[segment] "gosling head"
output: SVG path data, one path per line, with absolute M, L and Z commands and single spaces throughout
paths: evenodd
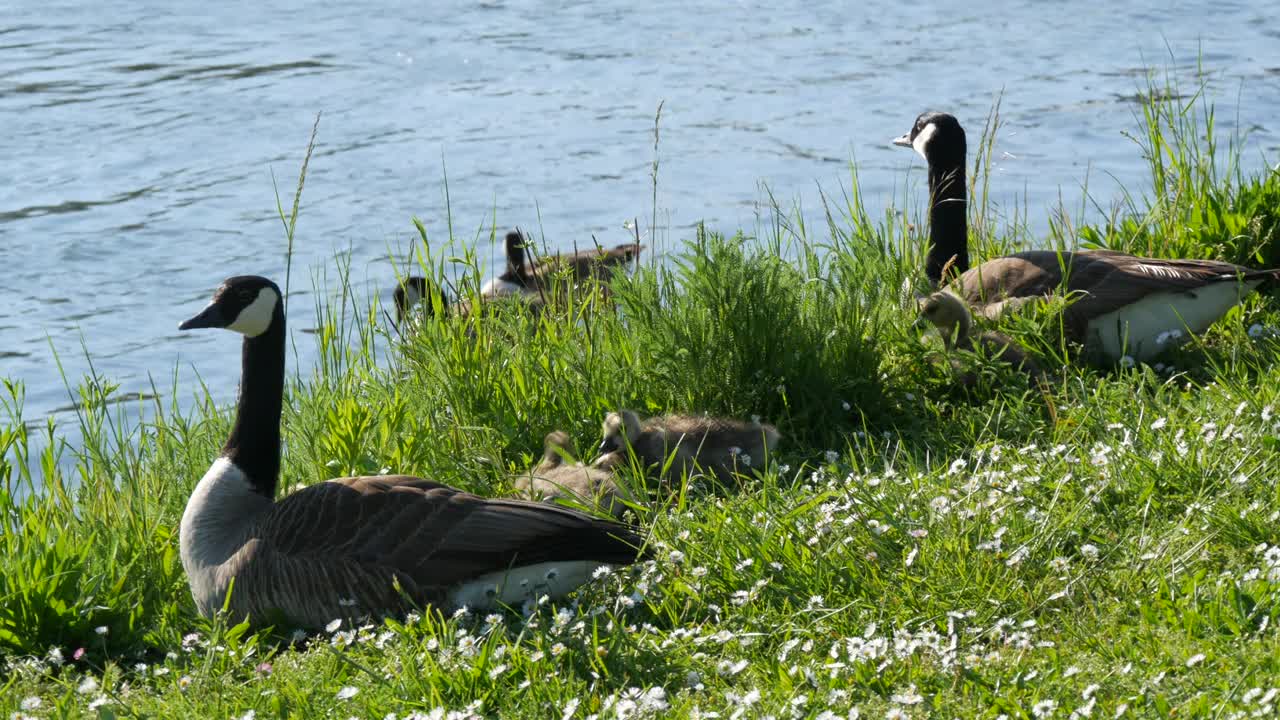
M 571 440 L 569 435 L 563 431 L 554 431 L 545 435 L 544 442 L 544 451 L 543 460 L 547 463 L 560 463 L 564 457 L 571 454 Z
M 911 130 L 907 133 L 893 140 L 894 145 L 912 148 L 930 165 L 940 162 L 951 163 L 957 159 L 963 165 L 966 149 L 966 138 L 963 128 L 955 117 L 949 114 L 940 112 L 924 112 L 918 116 Z
M 621 451 L 637 439 L 641 431 L 639 417 L 631 410 L 622 410 L 618 412 L 611 412 L 607 414 L 603 423 L 603 440 L 597 449 L 600 454 L 604 454 Z
M 924 297 L 918 301 L 918 311 L 917 326 L 920 327 L 927 323 L 937 328 L 944 341 L 944 345 L 950 350 L 967 337 L 971 322 L 969 310 L 960 298 L 949 292 L 939 291 Z
M 247 275 L 229 277 L 215 290 L 212 301 L 198 314 L 180 324 L 179 329 L 186 330 L 200 328 L 225 328 L 239 333 L 248 338 L 255 338 L 270 330 L 278 315 L 283 319 L 280 291 L 276 284 L 264 277 Z

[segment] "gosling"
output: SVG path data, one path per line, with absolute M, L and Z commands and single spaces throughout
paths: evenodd
M 642 422 L 635 412 L 626 409 L 606 415 L 603 425 L 603 440 L 597 450 L 602 454 L 625 454 L 628 447 L 646 467 L 658 466 L 661 479 L 673 472 L 678 478 L 698 468 L 711 473 L 722 483 L 734 482 L 738 473 L 747 472 L 754 463 L 761 463 L 776 446 L 782 435 L 771 425 L 720 418 L 673 415 L 648 418 Z M 594 464 L 602 465 L 603 457 Z
M 1038 382 L 1043 379 L 1043 370 L 1018 342 L 1003 333 L 987 331 L 972 335 L 972 316 L 964 301 L 950 292 L 939 291 L 920 299 L 918 304 L 919 316 L 917 323 L 926 322 L 936 327 L 947 351 L 962 350 L 972 351 L 979 347 L 986 357 L 996 359 L 1024 373 L 1033 380 Z M 974 385 L 977 379 L 970 373 L 962 376 L 961 383 L 967 385 Z M 959 366 L 953 358 L 952 367 Z
M 622 518 L 629 505 L 635 502 L 634 498 L 615 481 L 611 470 L 619 464 L 612 460 L 598 461 L 589 467 L 575 462 L 566 462 L 570 452 L 570 439 L 566 432 L 556 431 L 545 436 L 544 454 L 541 460 L 529 473 L 518 476 L 513 483 L 517 498 L 537 501 L 554 502 L 566 500 L 588 507 L 594 507 L 618 519 Z
M 614 267 L 624 266 L 637 258 L 644 246 L 637 243 L 624 243 L 610 249 L 593 248 L 571 253 L 559 253 L 534 259 L 528 251 L 531 246 L 529 239 L 517 228 L 505 236 L 506 268 L 502 274 L 485 283 L 480 292 L 483 297 L 532 292 L 541 294 L 558 284 L 563 292 L 590 279 L 602 284 L 609 280 Z M 558 278 L 564 282 L 552 282 Z

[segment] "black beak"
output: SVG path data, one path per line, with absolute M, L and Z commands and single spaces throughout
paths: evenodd
M 909 133 L 893 139 L 891 144 L 902 147 L 913 147 Z
M 604 454 L 609 453 L 619 449 L 615 438 L 607 438 L 601 442 L 597 449 L 597 453 Z
M 219 306 L 212 303 L 197 315 L 183 322 L 179 326 L 179 330 L 185 330 L 201 328 L 221 328 L 226 326 L 226 321 Z

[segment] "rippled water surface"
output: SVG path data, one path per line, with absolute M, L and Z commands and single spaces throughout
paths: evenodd
M 1280 143 L 1280 26 L 1271 3 L 1052 3 L 1006 0 L 969 8 L 938 1 L 847 3 L 825 1 L 716 4 L 594 1 L 387 4 L 335 2 L 97 4 L 11 0 L 0 19 L 0 374 L 27 382 L 29 417 L 39 417 L 68 402 L 50 346 L 74 379 L 88 368 L 79 349 L 83 339 L 99 370 L 132 391 L 147 390 L 149 373 L 166 389 L 175 366 L 188 394 L 197 371 L 220 397 L 231 397 L 238 374 L 238 343 L 221 333 L 179 334 L 175 326 L 198 309 L 222 277 L 243 272 L 283 276 L 284 246 L 271 175 L 289 201 L 314 114 L 324 112 L 298 227 L 294 287 L 310 288 L 310 268 L 332 267 L 335 253 L 350 251 L 355 279 L 385 293 L 392 274 L 386 253 L 407 248 L 418 215 L 434 236 L 446 236 L 445 172 L 456 235 L 473 238 L 486 223 L 540 227 L 551 247 L 624 241 L 623 220 L 651 213 L 652 126 L 658 101 L 663 101 L 659 208 L 674 241 L 699 219 L 726 230 L 753 226 L 763 180 L 782 198 L 816 206 L 818 187 L 838 190 L 854 157 L 870 204 L 882 208 L 922 175 L 914 155 L 888 145 L 926 107 L 952 111 L 975 133 L 1001 89 L 1007 126 L 998 143 L 997 199 L 1025 198 L 1035 219 L 1062 195 L 1074 202 L 1084 181 L 1105 202 L 1115 195 L 1114 179 L 1136 189 L 1145 178 L 1141 156 L 1121 132 L 1135 129 L 1134 98 L 1150 65 L 1190 80 L 1198 59 L 1210 76 L 1226 129 L 1236 121 L 1251 133 L 1245 160 L 1260 168 Z M 312 324 L 310 297 L 290 308 L 293 329 Z M 498 248 L 485 245 L 484 259 L 497 262 Z

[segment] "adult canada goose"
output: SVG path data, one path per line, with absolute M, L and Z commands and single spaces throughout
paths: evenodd
M 960 298 L 950 292 L 940 291 L 929 295 L 919 301 L 919 320 L 935 326 L 943 339 L 944 345 L 948 350 L 973 350 L 978 347 L 986 357 L 1000 360 L 1038 380 L 1043 377 L 1042 370 L 1019 343 L 1003 333 L 988 331 L 972 334 L 972 316 Z M 962 384 L 971 385 L 976 379 L 967 375 L 962 378 Z
M 434 299 L 428 295 L 429 291 L 435 294 L 445 314 L 466 318 L 472 315 L 473 304 L 472 299 L 466 298 L 450 301 L 445 293 L 425 278 L 420 276 L 408 276 L 393 290 L 393 298 L 396 309 L 396 326 L 404 327 L 405 318 L 420 304 L 428 314 L 434 314 Z M 535 318 L 545 308 L 545 300 L 541 294 L 534 290 L 522 290 L 521 292 L 478 297 L 481 303 L 508 301 L 522 301 L 529 307 Z
M 423 478 L 404 476 L 352 477 L 318 483 L 274 501 L 281 459 L 280 425 L 285 363 L 285 320 L 278 286 L 261 276 L 239 276 L 226 279 L 203 311 L 180 325 L 180 329 L 223 327 L 243 334 L 242 375 L 234 424 L 221 453 L 191 493 L 180 526 L 181 557 L 199 612 L 211 616 L 229 594 L 231 614 L 259 623 L 282 619 L 301 627 L 320 628 L 334 619 L 397 614 L 415 606 L 489 608 L 501 604 L 513 605 L 536 595 L 561 596 L 589 579 L 597 566 L 631 564 L 641 557 L 640 539 L 632 529 L 547 504 L 485 499 Z
M 532 500 L 552 501 L 566 499 L 586 505 L 592 505 L 620 519 L 627 508 L 627 501 L 633 501 L 632 497 L 617 483 L 609 469 L 597 463 L 589 466 L 569 461 L 566 457 L 569 453 L 570 443 L 569 436 L 565 432 L 557 431 L 548 434 L 545 439 L 543 458 L 531 472 L 518 476 L 513 485 L 519 497 Z
M 590 279 L 603 281 L 609 278 L 612 267 L 625 264 L 637 257 L 643 246 L 636 243 L 626 243 L 618 245 L 611 249 L 593 248 L 572 253 L 564 253 L 541 257 L 536 262 L 528 258 L 529 240 L 518 230 L 514 230 L 505 235 L 506 267 L 503 273 L 489 281 L 482 288 L 480 294 L 484 296 L 504 295 L 532 290 L 546 290 L 552 278 L 564 273 L 571 282 L 579 282 Z
M 414 275 L 405 277 L 393 292 L 393 300 L 396 310 L 396 324 L 402 327 L 407 314 L 412 311 L 421 303 L 429 314 L 433 311 L 433 300 L 428 294 L 428 288 L 437 293 L 443 309 L 447 312 L 449 308 L 448 298 L 423 277 Z
M 679 476 L 693 470 L 695 466 L 714 473 L 720 481 L 731 481 L 737 472 L 748 472 L 751 465 L 762 463 L 767 453 L 774 449 L 781 436 L 773 425 L 745 422 L 723 418 L 669 415 L 641 420 L 635 412 L 628 410 L 607 413 L 603 425 L 603 440 L 598 449 L 601 454 L 625 453 L 628 447 L 645 466 L 657 465 L 661 470 L 671 458 L 669 471 Z
M 946 280 L 945 289 L 959 296 L 976 313 L 991 318 L 1012 307 L 1061 291 L 1073 297 L 1064 314 L 1067 336 L 1085 347 L 1086 352 L 1113 363 L 1127 355 L 1140 362 L 1152 358 L 1188 330 L 1199 334 L 1263 282 L 1280 277 L 1280 270 L 1253 270 L 1221 261 L 1152 259 L 1111 251 L 1060 252 L 1049 250 L 1027 251 L 992 259 L 971 268 L 968 253 L 965 164 L 966 146 L 964 130 L 953 115 L 928 111 L 918 117 L 910 132 L 894 140 L 894 144 L 915 149 L 927 162 L 930 197 L 930 237 L 925 272 L 934 288 Z M 943 270 L 949 263 L 959 277 L 942 278 Z

